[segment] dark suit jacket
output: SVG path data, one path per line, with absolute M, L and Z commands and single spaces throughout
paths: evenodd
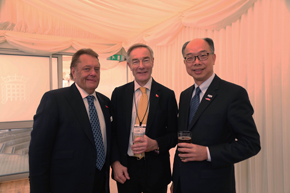
M 205 161 L 195 161 L 183 163 L 178 156 L 178 151 L 176 151 L 174 162 L 173 175 L 174 190 L 176 193 L 176 188 L 181 182 L 182 193 L 235 193 L 234 163 L 244 160 L 256 154 L 260 151 L 260 138 L 258 133 L 252 116 L 253 110 L 249 100 L 248 95 L 245 89 L 237 85 L 222 80 L 216 75 L 211 84 L 207 90 L 190 125 L 188 125 L 189 106 L 194 86 L 190 87 L 181 93 L 179 107 L 179 113 L 178 130 L 190 130 L 192 134 L 192 143 L 204 146 L 208 146 L 211 157 L 211 162 Z
M 97 154 L 92 131 L 88 115 L 84 105 L 83 100 L 74 83 L 71 87 L 54 90 L 45 93 L 34 117 L 34 121 L 29 150 L 29 163 L 30 183 L 31 193 L 48 193 L 46 192 L 61 193 L 67 192 L 74 193 L 91 193 L 93 187 L 94 175 L 96 168 L 96 158 Z M 110 109 L 110 100 L 105 96 L 97 92 L 96 95 L 98 99 L 104 115 L 106 125 L 107 143 L 107 147 L 106 162 L 104 166 L 106 171 L 106 184 L 107 192 L 109 192 L 109 163 L 111 131 Z
M 146 130 L 145 132 L 148 137 L 157 140 L 159 146 L 160 152 L 158 155 L 155 151 L 145 153 L 145 160 L 149 170 L 148 169 L 149 174 L 147 180 L 148 186 L 152 188 L 165 187 L 171 180 L 171 173 L 169 155 L 169 149 L 175 146 L 177 142 L 177 105 L 174 92 L 171 90 L 152 80 L 152 85 L 150 95 L 150 104 Z M 117 160 L 125 167 L 129 168 L 127 160 L 127 153 L 131 128 L 132 108 L 134 89 L 134 82 L 129 83 L 117 88 L 113 91 L 111 100 L 112 104 L 113 114 L 112 145 L 112 163 Z

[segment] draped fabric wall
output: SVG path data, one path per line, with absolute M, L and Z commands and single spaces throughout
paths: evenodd
M 184 27 L 181 32 L 177 35 L 176 40 L 172 45 L 166 46 L 153 46 L 155 57 L 155 64 L 153 70 L 153 77 L 158 81 L 164 84 L 175 91 L 178 100 L 181 92 L 194 83 L 193 79 L 187 74 L 183 62 L 181 51 L 183 43 L 194 38 L 210 37 L 214 40 L 215 44 L 217 59 L 214 69 L 215 73 L 223 79 L 243 86 L 248 92 L 250 99 L 255 111 L 254 118 L 261 137 L 262 150 L 258 155 L 240 163 L 236 164 L 236 173 L 237 193 L 290 193 L 290 122 L 289 116 L 290 114 L 290 39 L 290 11 L 288 1 L 278 0 L 258 0 L 242 17 L 230 25 L 220 30 L 207 30 L 189 27 Z

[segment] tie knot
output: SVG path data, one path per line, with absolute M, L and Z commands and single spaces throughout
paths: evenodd
M 196 95 L 199 95 L 201 91 L 199 87 L 197 87 L 196 90 Z
M 92 95 L 90 95 L 86 97 L 89 103 L 93 102 L 95 97 Z
M 147 88 L 143 87 L 138 88 L 141 90 L 142 94 L 146 94 L 146 89 Z

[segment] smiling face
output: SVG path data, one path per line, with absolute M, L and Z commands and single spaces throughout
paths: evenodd
M 138 47 L 131 51 L 130 56 L 130 61 L 127 63 L 133 74 L 137 83 L 141 86 L 144 86 L 149 80 L 151 76 L 152 72 L 153 64 L 154 64 L 154 60 L 151 55 L 148 49 L 144 47 Z
M 84 90 L 89 94 L 92 94 L 98 86 L 100 78 L 100 66 L 99 62 L 97 58 L 90 55 L 84 54 L 82 54 L 79 58 L 78 62 L 76 66 L 71 68 L 71 72 L 74 80 L 77 85 Z
M 188 43 L 188 44 L 185 49 L 184 54 L 185 57 L 190 56 L 195 56 L 199 55 L 203 53 L 210 53 L 207 60 L 200 61 L 197 57 L 194 62 L 186 62 L 186 60 L 184 60 L 184 61 L 186 68 L 188 74 L 194 78 L 196 85 L 200 85 L 210 77 L 213 73 L 213 65 L 215 64 L 216 56 L 215 54 L 211 54 L 210 46 L 209 45 L 205 40 L 201 39 L 195 39 Z

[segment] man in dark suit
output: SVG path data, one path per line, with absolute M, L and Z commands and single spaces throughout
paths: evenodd
M 257 154 L 260 150 L 260 138 L 252 117 L 253 109 L 250 103 L 248 95 L 245 89 L 237 85 L 225 81 L 219 78 L 213 71 L 213 66 L 217 57 L 214 53 L 214 42 L 209 38 L 203 39 L 195 39 L 190 42 L 185 44 L 182 51 L 186 68 L 188 74 L 193 77 L 195 84 L 184 91 L 180 95 L 179 111 L 178 130 L 191 130 L 192 138 L 192 143 L 178 143 L 177 151 L 175 155 L 173 171 L 173 185 L 170 190 L 176 193 L 235 193 L 235 183 L 234 164 Z M 195 108 L 195 101 L 198 101 Z
M 81 49 L 74 54 L 71 64 L 71 76 L 75 82 L 71 87 L 58 89 L 45 93 L 34 117 L 34 121 L 29 150 L 29 168 L 31 193 L 63 193 L 67 192 L 72 193 L 109 193 L 109 161 L 111 137 L 110 101 L 107 97 L 95 91 L 98 86 L 100 78 L 100 65 L 97 53 L 90 49 Z
M 155 81 L 151 76 L 154 60 L 151 48 L 143 44 L 135 44 L 128 49 L 127 56 L 127 63 L 132 72 L 135 79 L 134 81 L 117 88 L 113 91 L 111 100 L 112 104 L 113 120 L 112 139 L 112 158 L 113 178 L 117 181 L 118 193 L 166 193 L 168 184 L 171 180 L 171 175 L 169 155 L 169 149 L 175 146 L 177 142 L 177 105 L 174 92 Z M 146 124 L 145 136 L 133 140 L 133 133 L 135 128 L 140 126 Z M 139 103 L 142 97 L 146 94 L 146 110 L 143 114 L 139 114 Z M 134 154 L 141 154 L 145 152 L 145 157 L 141 158 L 134 157 Z M 145 89 L 143 93 L 139 90 Z

